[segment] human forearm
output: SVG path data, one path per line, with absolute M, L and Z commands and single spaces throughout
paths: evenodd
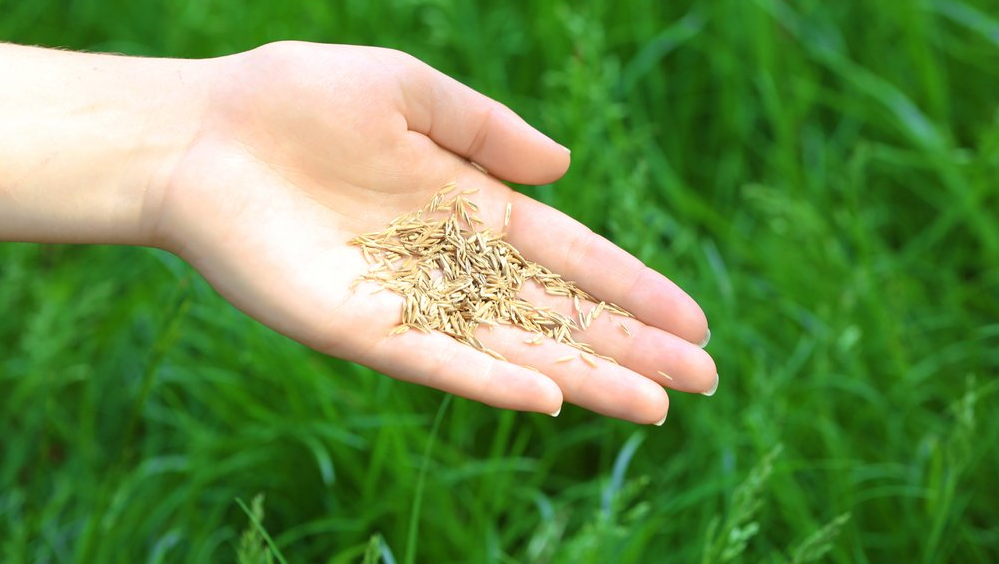
M 78 53 L 0 44 L 0 179 L 0 240 L 44 242 L 154 244 L 159 198 L 176 161 L 195 134 L 205 107 L 206 62 L 140 58 Z

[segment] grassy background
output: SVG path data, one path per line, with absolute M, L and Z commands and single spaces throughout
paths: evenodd
M 254 2 L 82 0 L 0 1 L 0 40 L 137 54 L 192 57 L 224 54 L 283 38 L 400 47 L 506 103 L 573 150 L 573 169 L 553 188 L 533 192 L 600 231 L 685 287 L 703 304 L 711 322 L 722 384 L 715 398 L 674 394 L 670 418 L 663 428 L 641 428 L 568 407 L 559 418 L 502 412 L 395 381 L 306 350 L 245 318 L 214 294 L 194 271 L 170 255 L 134 248 L 0 245 L 0 555 L 4 562 L 230 562 L 247 517 L 233 500 L 265 493 L 265 524 L 289 562 L 360 562 L 370 536 L 381 534 L 385 562 L 802 562 L 995 562 L 999 557 L 996 472 L 999 468 L 999 103 L 999 3 L 994 0 L 919 0 L 883 2 L 797 0 L 623 1 L 448 2 L 443 0 Z

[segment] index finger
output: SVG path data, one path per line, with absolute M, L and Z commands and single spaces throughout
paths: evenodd
M 520 193 L 511 190 L 512 209 L 508 230 L 508 240 L 530 260 L 537 262 L 560 274 L 600 300 L 614 303 L 628 310 L 644 323 L 658 327 L 695 344 L 704 343 L 708 334 L 707 320 L 700 306 L 671 280 L 645 265 L 638 259 L 566 214 Z

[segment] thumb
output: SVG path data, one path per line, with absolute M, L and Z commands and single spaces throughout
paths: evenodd
M 413 58 L 411 73 L 403 74 L 407 79 L 402 84 L 405 116 L 409 129 L 426 135 L 437 144 L 480 165 L 499 178 L 521 184 L 541 184 L 553 182 L 564 175 L 570 163 L 570 155 L 568 150 L 534 128 L 507 107 Z

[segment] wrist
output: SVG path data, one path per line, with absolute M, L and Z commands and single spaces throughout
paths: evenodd
M 75 53 L 0 44 L 0 72 L 11 79 L 0 86 L 0 139 L 6 140 L 0 147 L 0 240 L 73 243 L 155 244 L 158 209 L 170 172 L 196 134 L 206 104 L 211 61 L 189 61 Z
M 133 235 L 135 244 L 164 247 L 171 234 L 165 233 L 166 227 L 163 223 L 163 205 L 175 181 L 176 172 L 185 156 L 202 131 L 211 102 L 212 86 L 218 73 L 221 59 L 184 60 L 178 59 L 156 59 L 155 71 L 138 94 L 140 98 L 149 92 L 150 98 L 136 101 L 129 115 L 141 116 L 141 131 L 134 137 L 129 162 L 129 179 L 121 184 L 123 199 L 142 203 L 137 216 L 134 212 Z M 144 69 L 147 74 L 152 69 Z

